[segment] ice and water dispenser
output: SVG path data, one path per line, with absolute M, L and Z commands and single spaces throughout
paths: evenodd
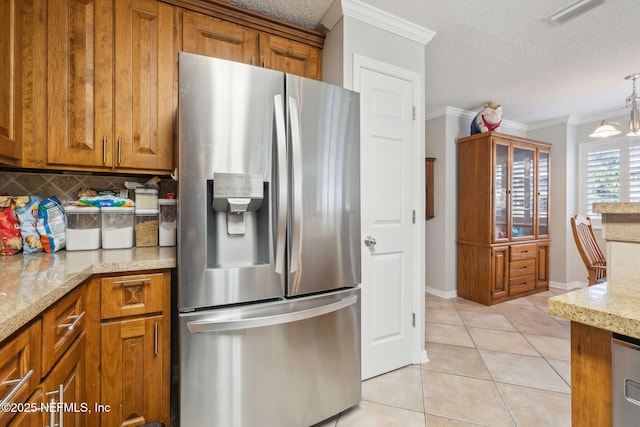
M 237 173 L 222 173 L 214 172 L 213 180 L 209 182 L 210 211 L 208 217 L 208 256 L 209 266 L 213 268 L 222 267 L 238 267 L 269 263 L 268 249 L 269 233 L 269 209 L 268 186 L 261 175 Z

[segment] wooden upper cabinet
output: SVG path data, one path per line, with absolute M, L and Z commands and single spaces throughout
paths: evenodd
M 320 80 L 323 34 L 249 11 L 220 0 L 0 0 L 0 141 L 0 164 L 27 168 L 159 174 L 171 173 L 175 165 L 175 122 L 177 107 L 177 75 L 176 54 L 179 50 L 261 66 Z
M 188 11 L 183 11 L 182 50 L 186 52 L 209 56 L 264 67 L 319 80 L 321 79 L 321 65 L 322 49 L 308 44 L 258 30 L 232 22 L 223 20 L 202 14 Z
M 264 67 L 318 80 L 321 80 L 322 59 L 322 50 L 309 45 L 294 41 L 285 38 L 263 33 L 260 36 L 260 52 Z
M 183 51 L 196 54 L 219 58 L 250 64 L 258 65 L 259 58 L 258 43 L 259 33 L 254 30 L 229 22 L 201 14 L 187 11 L 183 13 Z
M 123 171 L 171 171 L 173 167 L 173 109 L 174 49 L 173 40 L 174 24 L 173 7 L 153 0 L 132 0 L 114 3 L 110 0 L 63 0 L 48 3 L 48 130 L 47 163 L 51 166 L 57 165 L 97 170 L 104 169 Z
M 112 166 L 113 122 L 112 85 L 113 52 L 112 45 L 112 22 L 113 16 L 111 0 L 59 0 L 48 4 L 48 65 L 47 80 L 48 130 L 47 163 L 51 165 L 80 165 L 108 167 Z
M 174 10 L 172 6 L 153 0 L 129 0 L 116 2 L 115 29 L 115 143 L 114 162 L 116 169 L 138 169 L 171 171 L 173 167 L 173 115 L 174 53 Z

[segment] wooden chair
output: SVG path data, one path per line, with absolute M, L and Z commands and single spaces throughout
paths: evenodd
M 590 286 L 594 284 L 606 281 L 606 259 L 599 247 L 594 235 L 590 218 L 578 214 L 573 216 L 570 220 L 574 238 L 581 257 L 587 269 L 588 275 L 588 285 Z

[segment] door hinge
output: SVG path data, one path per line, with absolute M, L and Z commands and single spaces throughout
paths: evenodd
M 414 105 L 412 108 L 412 120 L 414 120 L 415 122 L 416 116 L 416 108 Z
M 415 224 L 416 224 L 416 211 L 414 210 L 412 210 L 412 223 Z
M 412 327 L 415 327 L 416 325 L 416 317 L 415 313 L 412 313 Z

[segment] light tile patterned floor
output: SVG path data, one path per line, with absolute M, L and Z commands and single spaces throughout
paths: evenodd
M 488 307 L 461 299 L 443 299 L 430 295 L 426 296 L 426 344 L 429 362 L 419 365 L 413 365 L 364 381 L 362 385 L 363 400 L 355 407 L 318 425 L 318 427 L 396 427 L 502 426 L 519 427 L 570 427 L 570 325 L 568 321 L 547 314 L 547 298 L 567 291 L 552 289 L 547 292 Z

